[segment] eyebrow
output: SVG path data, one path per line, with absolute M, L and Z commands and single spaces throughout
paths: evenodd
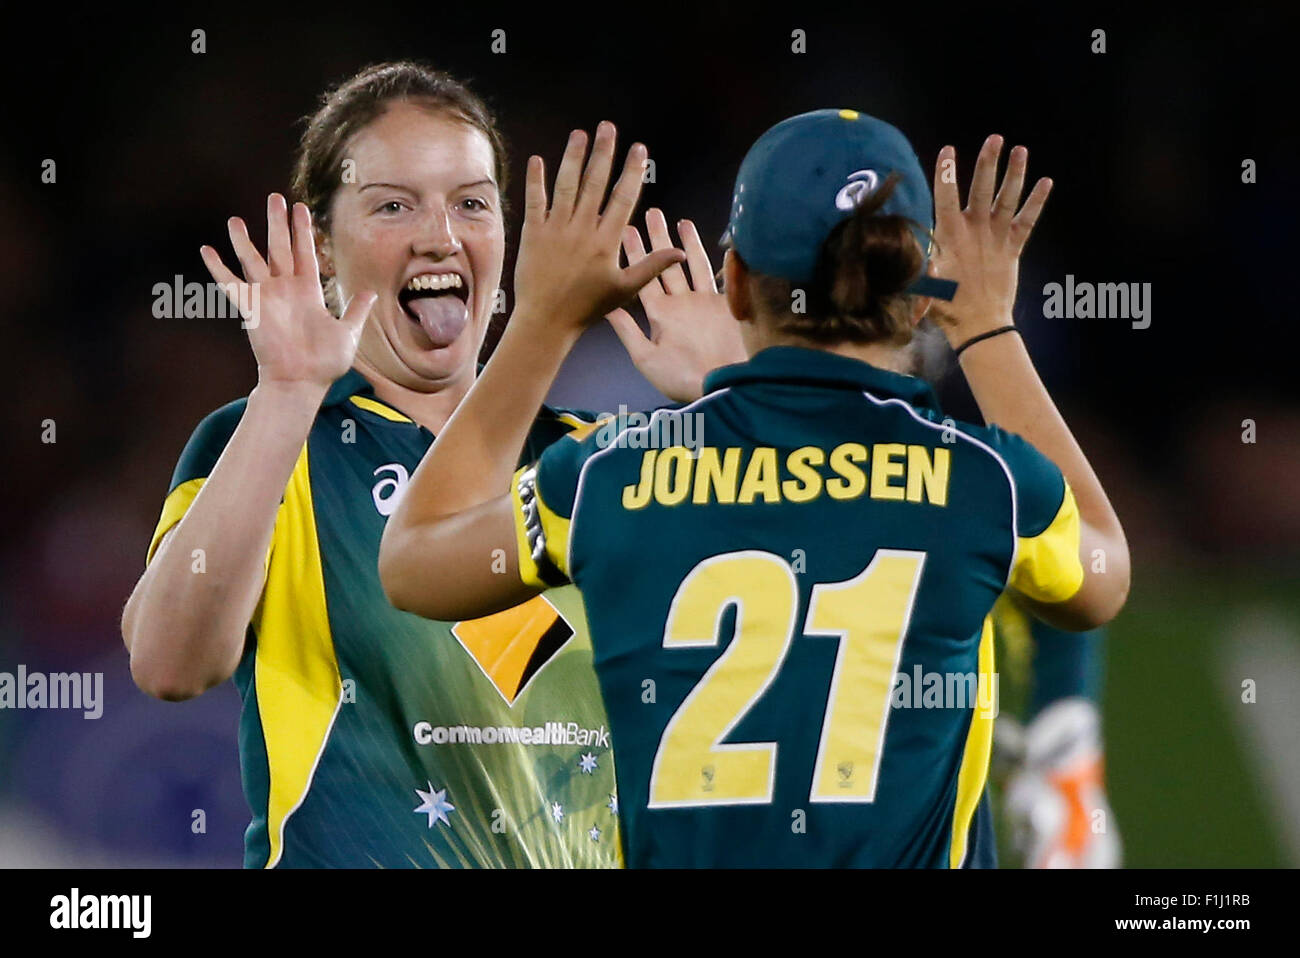
M 383 182 L 375 182 L 365 184 L 359 188 L 358 193 L 371 188 L 388 188 L 400 190 L 410 193 L 418 192 L 414 189 L 406 185 Z M 490 178 L 486 178 L 475 182 L 461 185 L 454 189 L 461 190 L 483 185 L 487 185 L 496 188 L 497 186 L 496 182 Z

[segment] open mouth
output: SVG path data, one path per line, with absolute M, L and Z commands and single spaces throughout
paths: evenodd
M 420 327 L 437 348 L 448 346 L 458 338 L 468 321 L 468 306 L 469 290 L 466 282 L 457 272 L 424 273 L 412 278 L 398 294 L 398 302 L 408 317 Z

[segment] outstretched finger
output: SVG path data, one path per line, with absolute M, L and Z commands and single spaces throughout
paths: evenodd
M 602 219 L 602 227 L 616 232 L 621 235 L 623 227 L 627 225 L 641 193 L 648 152 L 644 144 L 636 143 L 629 149 L 621 174 L 614 187 Z
M 940 218 L 960 214 L 961 210 L 960 194 L 957 182 L 956 157 L 955 147 L 945 146 L 940 151 L 936 160 L 934 179 L 934 193 L 936 216 Z
M 237 290 L 243 283 L 223 262 L 218 252 L 212 246 L 204 245 L 200 249 L 200 255 L 210 274 L 217 283 L 224 287 L 232 287 Z
M 993 204 L 993 216 L 1001 220 L 1008 220 L 1014 215 L 1019 204 L 1023 188 L 1027 166 L 1027 148 L 1018 145 L 1011 151 L 1005 176 Z
M 634 363 L 639 359 L 652 344 L 650 339 L 644 334 L 635 320 L 629 312 L 621 308 L 611 311 L 606 317 Z
M 292 251 L 294 270 L 296 274 L 309 277 L 318 284 L 320 273 L 310 211 L 304 203 L 295 203 L 292 209 Z
M 294 262 L 290 234 L 289 216 L 285 198 L 279 193 L 268 194 L 266 211 L 268 230 L 268 258 L 271 275 L 276 276 L 292 275 Z
M 565 221 L 572 216 L 579 188 L 587 142 L 587 134 L 581 130 L 574 130 L 570 134 L 555 181 L 550 216 Z
M 630 265 L 623 270 L 623 278 L 624 288 L 628 297 L 638 292 L 651 281 L 673 265 L 683 262 L 686 255 L 680 250 L 674 248 L 651 251 L 646 258 L 635 264 Z
M 691 286 L 696 290 L 705 290 L 717 293 L 716 277 L 707 251 L 693 221 L 686 219 L 678 221 L 678 232 L 686 258 L 687 265 L 689 269 Z
M 1015 247 L 1018 252 L 1023 249 L 1041 213 L 1054 182 L 1049 178 L 1042 178 L 1037 181 L 1024 205 L 1012 222 L 1012 234 L 1015 239 Z
M 525 224 L 540 223 L 546 219 L 547 199 L 544 162 L 540 156 L 534 155 L 529 157 L 526 171 L 525 194 Z
M 665 216 L 660 209 L 653 208 L 646 212 L 647 231 L 653 251 L 674 249 Z M 663 285 L 668 294 L 683 294 L 691 291 L 691 286 L 682 267 L 677 264 L 665 270 L 662 276 Z
M 623 229 L 622 246 L 628 265 L 633 265 L 644 260 L 647 254 L 639 232 L 635 227 L 629 225 Z M 647 283 L 641 290 L 639 295 L 643 305 L 649 310 L 655 302 L 665 295 L 660 280 L 656 278 Z
M 237 258 L 243 270 L 244 278 L 247 282 L 262 282 L 270 276 L 269 268 L 250 239 L 246 225 L 241 217 L 231 217 L 228 221 L 228 233 Z
M 1003 143 L 1002 137 L 995 134 L 988 137 L 982 146 L 976 162 L 967 210 L 977 216 L 987 216 L 991 209 L 996 179 L 998 160 Z
M 603 120 L 597 128 L 590 157 L 583 175 L 575 212 L 585 216 L 593 216 L 598 214 L 607 188 L 615 150 L 616 130 L 613 123 Z

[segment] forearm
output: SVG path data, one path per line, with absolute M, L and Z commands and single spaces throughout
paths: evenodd
M 455 550 L 448 547 L 448 519 L 506 495 L 523 447 L 544 397 L 578 334 L 531 323 L 518 309 L 488 364 L 412 476 L 402 500 L 385 527 L 380 553 L 380 577 L 389 599 L 401 609 L 419 610 L 430 594 L 446 584 L 452 571 L 442 565 L 460 562 Z M 502 526 L 492 541 L 478 541 L 485 569 L 498 548 L 513 556 L 513 529 Z
M 230 677 L 242 653 L 245 632 L 261 593 L 265 575 L 265 561 L 282 497 L 323 395 L 315 388 L 259 386 L 250 396 L 246 410 L 229 443 L 182 520 L 168 534 L 129 598 L 123 617 L 123 637 L 130 652 L 132 673 L 141 688 L 159 698 L 177 699 L 189 698 Z
M 417 527 L 441 517 L 455 514 L 490 500 L 506 492 L 533 423 L 565 356 L 576 340 L 578 334 L 530 326 L 516 313 L 488 364 L 412 476 L 402 501 L 387 525 L 386 534 Z
M 1100 548 L 1105 554 L 1104 568 L 1115 585 L 1115 595 L 1127 595 L 1129 571 L 1128 547 L 1121 524 L 1097 476 L 1037 374 L 1021 336 L 1006 333 L 977 343 L 962 352 L 960 364 L 986 422 L 1020 435 L 1058 466 L 1073 491 L 1084 531 L 1081 551 L 1086 570 L 1093 565 L 1093 551 Z
M 963 352 L 960 363 L 985 421 L 1022 436 L 1060 468 L 1074 493 L 1082 519 L 1097 529 L 1122 538 L 1122 528 L 1105 492 L 1086 458 L 1039 377 L 1021 337 L 1009 334 L 994 337 L 976 344 Z

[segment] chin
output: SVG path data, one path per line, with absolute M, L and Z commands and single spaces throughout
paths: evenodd
M 444 347 L 420 349 L 405 357 L 408 366 L 422 377 L 431 380 L 457 379 L 462 372 L 472 379 L 475 371 L 482 338 L 475 335 L 475 330 L 468 326 L 455 341 Z

